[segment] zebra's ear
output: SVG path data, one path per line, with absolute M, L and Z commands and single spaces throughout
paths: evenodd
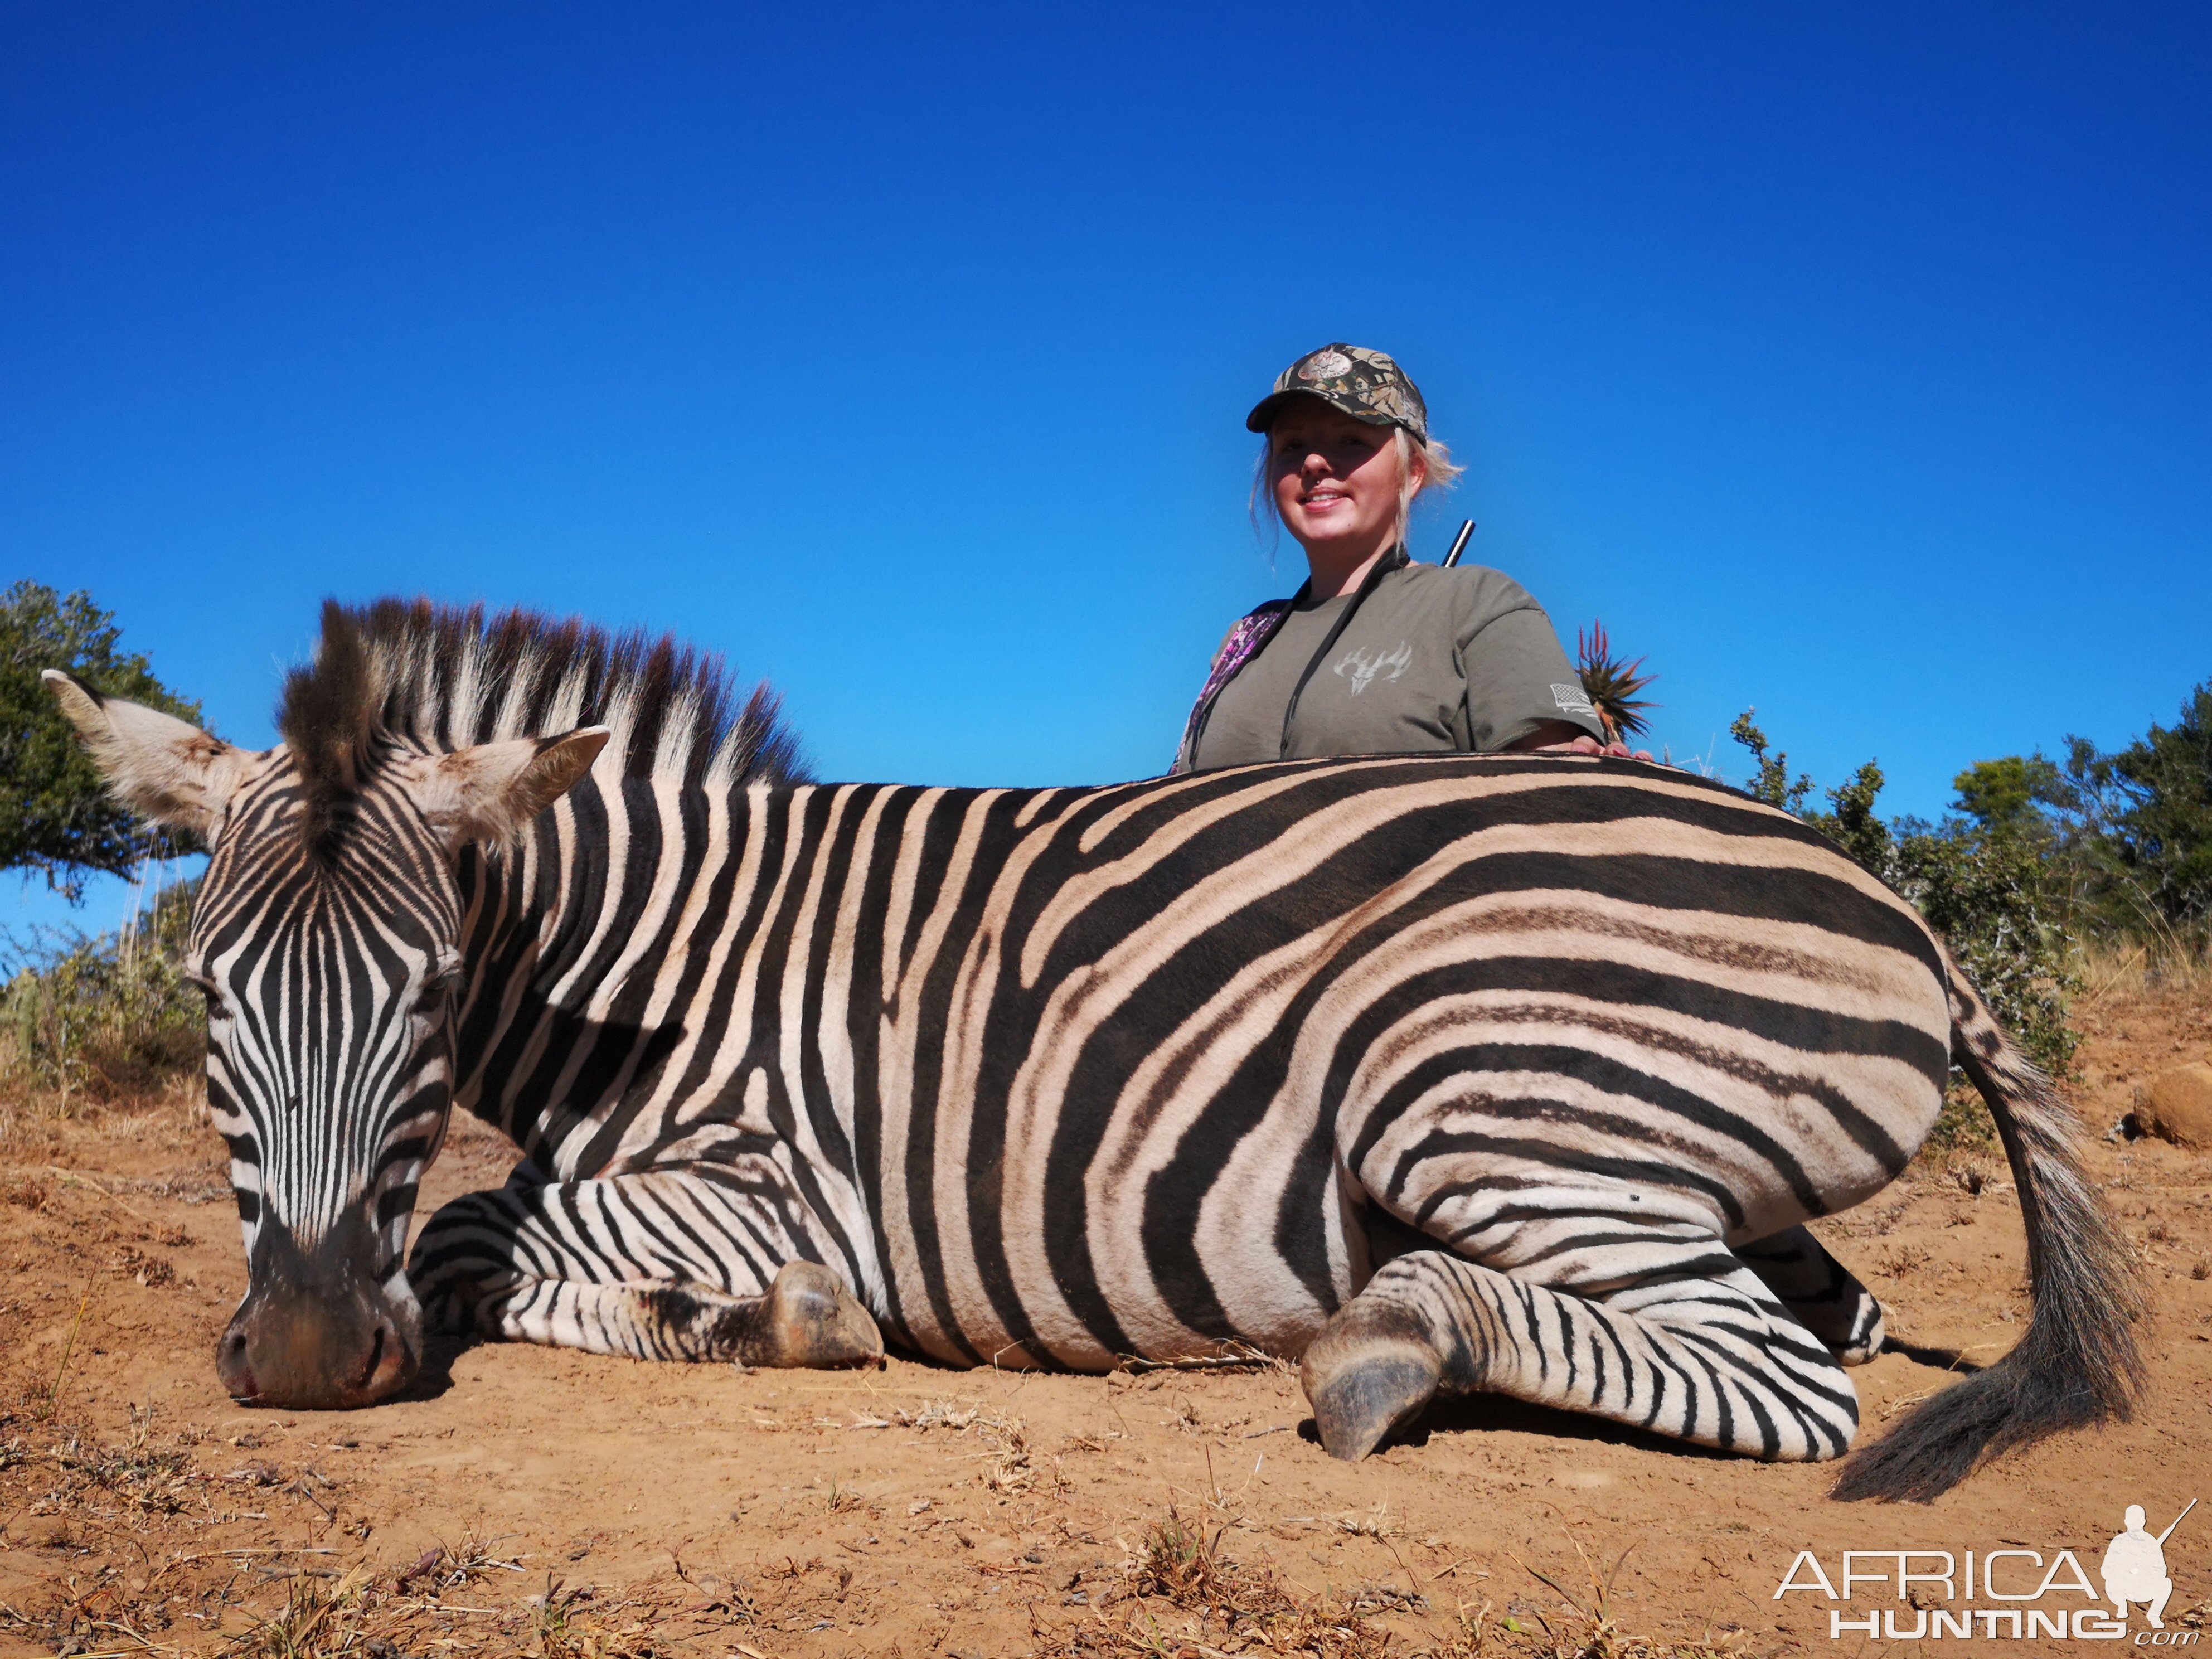
M 107 697 L 69 673 L 49 669 L 41 677 L 88 750 L 115 799 L 131 810 L 165 826 L 211 837 L 231 796 L 246 776 L 249 756 L 183 720 L 125 699 Z
M 497 741 L 454 751 L 428 762 L 414 784 L 414 794 L 425 816 L 454 850 L 467 843 L 502 844 L 514 840 L 526 824 L 585 775 L 609 739 L 609 727 L 591 726 L 557 737 Z

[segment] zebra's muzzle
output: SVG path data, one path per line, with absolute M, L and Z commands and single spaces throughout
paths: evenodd
M 230 1395 L 240 1403 L 290 1409 L 345 1409 L 369 1405 L 405 1387 L 420 1368 L 421 1315 L 411 1297 L 398 1304 L 373 1274 L 373 1243 L 365 1224 L 342 1226 L 311 1250 L 302 1250 L 283 1227 L 264 1225 L 256 1243 L 248 1293 L 217 1343 L 217 1372 Z

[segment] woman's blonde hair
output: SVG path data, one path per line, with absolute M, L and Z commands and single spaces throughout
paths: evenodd
M 1399 463 L 1399 500 L 1395 535 L 1397 544 L 1403 545 L 1407 538 L 1411 507 L 1416 498 L 1431 490 L 1445 491 L 1452 488 L 1465 469 L 1453 462 L 1447 446 L 1434 438 L 1424 442 L 1402 427 L 1393 425 L 1390 429 Z M 1256 462 L 1249 508 L 1256 533 L 1264 522 L 1271 522 L 1278 536 L 1284 527 L 1273 495 L 1272 474 L 1273 431 L 1264 434 Z

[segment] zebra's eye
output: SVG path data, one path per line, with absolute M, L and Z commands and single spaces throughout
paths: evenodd
M 219 1016 L 224 1011 L 220 988 L 216 981 L 202 969 L 196 959 L 187 958 L 180 966 L 180 976 L 200 992 L 205 1001 L 207 1013 L 210 1018 Z
M 413 1011 L 418 1014 L 427 1017 L 436 1015 L 460 982 L 463 975 L 460 963 L 457 961 L 442 965 L 427 978 L 416 997 Z

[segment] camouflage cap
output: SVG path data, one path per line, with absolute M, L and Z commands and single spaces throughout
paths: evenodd
M 1302 356 L 1277 377 L 1272 393 L 1252 409 L 1246 423 L 1252 432 L 1265 432 L 1286 399 L 1302 394 L 1311 394 L 1357 419 L 1370 424 L 1401 426 L 1422 444 L 1427 441 L 1425 404 L 1419 389 L 1392 357 L 1382 352 L 1334 342 Z

